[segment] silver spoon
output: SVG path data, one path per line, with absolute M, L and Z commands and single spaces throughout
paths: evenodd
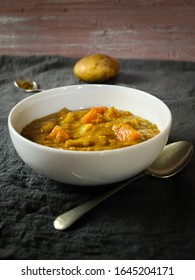
M 86 202 L 72 209 L 57 217 L 54 221 L 54 228 L 58 230 L 64 230 L 70 226 L 82 216 L 97 205 L 137 179 L 138 179 L 146 175 L 151 175 L 155 177 L 162 178 L 166 178 L 170 177 L 174 175 L 184 168 L 190 159 L 192 155 L 193 151 L 193 147 L 191 143 L 184 141 L 180 141 L 165 146 L 165 147 L 156 160 L 151 166 L 141 173 L 121 183 L 121 184 L 89 201 Z
M 17 78 L 14 82 L 14 85 L 19 88 L 23 90 L 28 93 L 39 92 L 43 91 L 43 89 L 38 88 L 38 86 L 36 82 L 31 80 L 28 78 L 22 77 Z

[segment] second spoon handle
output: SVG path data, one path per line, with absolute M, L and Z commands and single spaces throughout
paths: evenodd
M 86 213 L 100 203 L 125 187 L 132 182 L 142 177 L 147 174 L 145 171 L 123 182 L 119 185 L 98 196 L 93 199 L 86 202 L 66 212 L 57 217 L 54 221 L 54 228 L 58 230 L 62 230 L 66 229 L 70 226 Z

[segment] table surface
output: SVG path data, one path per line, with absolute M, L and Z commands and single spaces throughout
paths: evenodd
M 18 75 L 27 76 L 36 80 L 43 89 L 76 84 L 81 84 L 73 74 L 72 69 L 77 59 L 60 56 L 30 56 L 26 57 L 12 56 L 0 56 L 1 71 L 0 76 L 0 142 L 0 259 L 7 259 L 100 259 L 135 259 L 195 259 L 195 178 L 194 174 L 195 162 L 194 156 L 184 170 L 172 178 L 166 179 L 158 179 L 147 176 L 133 183 L 98 206 L 86 215 L 66 231 L 58 231 L 53 228 L 53 221 L 57 215 L 89 199 L 102 192 L 102 188 L 93 190 L 83 187 L 74 187 L 52 181 L 37 173 L 24 164 L 15 151 L 9 136 L 7 124 L 7 118 L 11 109 L 16 103 L 30 95 L 25 93 L 14 87 L 13 81 Z M 163 100 L 169 107 L 173 116 L 173 122 L 169 142 L 184 140 L 195 143 L 195 63 L 142 60 L 126 60 L 120 59 L 121 69 L 116 78 L 105 83 L 127 86 L 144 90 Z

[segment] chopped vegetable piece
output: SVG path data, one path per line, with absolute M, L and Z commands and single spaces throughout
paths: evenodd
M 81 120 L 82 124 L 85 124 L 90 123 L 95 124 L 103 122 L 104 119 L 102 114 L 98 113 L 93 110 L 93 107 L 88 113 L 83 116 Z
M 66 141 L 65 146 L 66 148 L 70 148 L 70 146 L 72 150 L 73 149 L 77 147 L 88 147 L 93 145 L 93 141 L 89 140 L 91 139 L 80 138 L 78 139 L 71 139 Z
M 138 131 L 136 130 L 128 124 L 126 123 L 122 123 L 119 125 L 114 125 L 113 128 L 114 131 L 116 136 L 117 136 L 117 139 L 121 141 L 128 141 L 135 140 L 141 137 L 143 135 Z
M 76 137 L 79 137 L 80 135 L 80 137 L 85 134 L 85 133 L 89 131 L 93 128 L 93 124 L 89 123 L 91 124 L 84 124 L 79 127 L 77 131 L 77 134 L 75 135 L 79 135 Z
M 90 109 L 97 113 L 101 114 L 105 114 L 104 113 L 108 108 L 104 106 L 100 107 L 93 107 Z
M 56 125 L 51 132 L 48 137 L 51 138 L 53 138 L 56 142 L 61 143 L 66 141 L 66 140 L 71 138 L 69 134 L 62 128 L 60 126 Z
M 107 118 L 111 120 L 122 116 L 124 113 L 123 111 L 123 113 L 114 107 L 110 107 L 106 112 L 105 115 Z

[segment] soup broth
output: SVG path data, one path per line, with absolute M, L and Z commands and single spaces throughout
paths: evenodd
M 154 124 L 147 120 L 135 115 L 128 111 L 123 111 L 110 106 L 110 108 L 103 106 L 101 107 L 96 107 L 75 111 L 71 111 L 66 108 L 64 108 L 60 111 L 35 120 L 23 128 L 21 135 L 30 140 L 39 144 L 54 148 L 69 150 L 91 151 L 106 150 L 121 148 L 137 144 L 146 141 L 155 136 L 160 132 L 156 124 Z

